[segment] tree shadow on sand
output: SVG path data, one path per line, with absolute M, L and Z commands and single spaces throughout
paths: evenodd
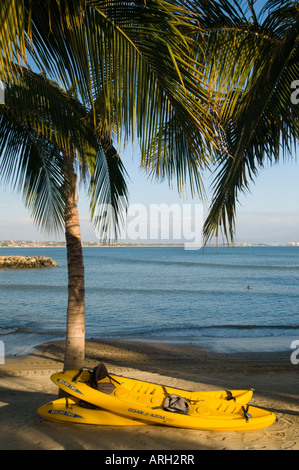
M 40 392 L 11 390 L 5 387 L 0 387 L 1 415 L 1 425 L 0 450 L 7 450 L 108 450 L 118 450 L 129 449 L 133 450 L 152 449 L 166 449 L 171 450 L 180 449 L 203 450 L 209 448 L 204 445 L 200 445 L 197 438 L 199 431 L 184 430 L 184 436 L 181 429 L 167 429 L 162 426 L 146 426 L 141 428 L 137 426 L 120 427 L 114 426 L 101 426 L 61 423 L 52 422 L 40 417 L 37 413 L 38 407 L 58 397 L 54 395 Z
M 222 355 L 205 350 L 196 346 L 190 346 L 186 347 L 182 345 L 150 343 L 112 340 L 100 340 L 91 339 L 86 342 L 86 368 L 92 368 L 102 361 L 112 374 L 114 368 L 122 368 L 123 370 L 120 375 L 128 376 L 134 378 L 134 370 L 154 374 L 154 378 L 144 379 L 162 384 L 167 386 L 167 377 L 178 380 L 177 388 L 187 388 L 181 381 L 192 382 L 192 390 L 212 390 L 255 389 L 254 396 L 270 401 L 285 400 L 296 409 L 299 398 L 298 389 L 299 377 L 287 354 L 230 354 Z M 64 355 L 64 342 L 43 344 L 36 352 L 44 357 L 62 363 Z M 271 411 L 284 414 L 297 415 L 297 410 L 273 407 Z M 261 407 L 263 403 L 252 403 Z

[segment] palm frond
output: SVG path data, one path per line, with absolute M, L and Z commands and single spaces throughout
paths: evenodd
M 196 151 L 197 167 L 210 164 L 210 146 L 216 145 L 214 116 L 208 111 L 210 98 L 205 86 L 202 66 L 198 59 L 202 57 L 204 37 L 200 35 L 200 29 L 191 2 L 157 0 L 125 2 L 115 1 L 54 1 L 26 0 L 24 4 L 23 34 L 27 42 L 28 52 L 38 67 L 66 89 L 76 80 L 76 92 L 85 107 L 93 110 L 94 124 L 99 125 L 94 104 L 99 96 L 103 97 L 100 124 L 104 135 L 110 135 L 120 143 L 123 139 L 136 138 L 140 142 L 143 166 L 149 161 L 149 172 L 153 163 L 152 156 L 146 154 L 149 140 L 159 140 L 159 145 L 153 146 L 159 154 L 154 157 L 162 160 L 168 149 L 162 145 L 170 140 L 169 132 L 164 139 L 162 134 L 175 115 L 177 133 L 171 147 L 175 149 L 180 138 L 187 133 L 180 145 L 188 149 L 183 158 L 187 159 L 196 145 L 191 146 L 193 136 L 198 133 L 203 141 Z M 172 162 L 180 160 L 178 155 Z
M 299 55 L 298 42 L 299 32 L 298 9 L 289 5 L 269 14 L 260 26 L 255 23 L 258 35 L 246 35 L 246 28 L 240 33 L 242 44 L 249 37 L 247 48 L 242 47 L 244 54 L 236 55 L 234 49 L 239 40 L 227 40 L 227 49 L 230 53 L 230 66 L 234 73 L 230 75 L 231 85 L 227 86 L 229 94 L 225 94 L 225 88 L 216 91 L 217 98 L 214 111 L 221 121 L 227 154 L 217 152 L 215 158 L 217 162 L 213 187 L 213 198 L 203 232 L 207 241 L 222 230 L 225 239 L 234 240 L 236 209 L 239 193 L 246 191 L 266 162 L 275 162 L 283 156 L 291 155 L 298 141 L 298 125 L 299 109 L 291 103 L 291 83 L 298 77 L 299 69 L 298 63 Z M 247 54 L 249 58 L 249 66 L 245 63 Z M 217 80 L 220 82 L 222 70 Z M 245 75 L 240 81 L 241 73 Z
M 48 229 L 52 227 L 63 227 L 66 191 L 71 190 L 69 176 L 75 155 L 76 165 L 80 170 L 82 178 L 90 182 L 89 194 L 91 198 L 91 216 L 95 220 L 100 218 L 103 205 L 111 205 L 116 217 L 108 221 L 116 230 L 120 222 L 118 214 L 120 197 L 127 198 L 127 189 L 125 181 L 125 170 L 114 148 L 110 137 L 103 138 L 102 134 L 98 135 L 94 127 L 91 113 L 70 93 L 64 92 L 54 83 L 41 76 L 25 69 L 20 78 L 7 86 L 5 105 L 0 108 L 3 131 L 0 152 L 0 179 L 7 184 L 11 184 L 14 188 L 23 193 L 26 205 L 30 210 L 36 223 Z
M 9 184 L 14 189 L 23 194 L 25 205 L 30 211 L 36 224 L 50 232 L 59 232 L 63 226 L 64 214 L 64 192 L 63 188 L 65 183 L 63 168 L 65 167 L 65 162 L 57 146 L 36 136 L 32 129 L 27 126 L 21 125 L 7 113 L 2 112 L 0 118 L 0 125 L 1 129 L 0 138 L 0 179 L 5 184 Z
M 93 221 L 97 234 L 102 241 L 112 241 L 118 239 L 122 227 L 124 226 L 128 200 L 127 175 L 125 168 L 115 147 L 113 146 L 110 138 L 102 139 L 99 142 L 99 151 L 96 159 L 93 165 L 89 165 L 89 191 L 91 220 Z

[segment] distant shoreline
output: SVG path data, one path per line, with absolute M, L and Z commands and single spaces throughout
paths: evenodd
M 0 248 L 65 248 L 66 246 L 65 242 L 54 242 L 50 241 L 48 242 L 26 241 L 20 240 L 16 241 L 0 240 Z M 152 244 L 148 243 L 113 243 L 107 244 L 95 242 L 82 242 L 83 248 L 90 247 L 102 247 L 100 248 L 122 247 L 184 247 L 184 243 L 180 244 L 170 243 L 169 244 L 157 243 Z M 296 246 L 299 247 L 299 242 L 280 243 L 278 242 L 276 243 L 260 243 L 256 244 L 252 243 L 245 243 L 223 244 L 210 244 L 205 246 L 205 248 L 214 247 L 222 248 L 227 247 L 233 248 L 234 247 L 292 247 Z

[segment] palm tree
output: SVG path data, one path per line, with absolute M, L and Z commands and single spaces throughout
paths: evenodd
M 203 188 L 199 170 L 210 163 L 210 148 L 215 145 L 213 116 L 206 112 L 208 94 L 202 81 L 203 69 L 197 62 L 198 47 L 192 38 L 196 25 L 192 16 L 179 2 L 151 1 L 120 2 L 116 1 L 54 1 L 42 2 L 38 0 L 4 2 L 5 18 L 0 26 L 0 43 L 3 53 L 0 59 L 0 76 L 11 88 L 10 99 L 2 111 L 2 136 L 0 176 L 21 189 L 37 223 L 55 227 L 65 224 L 68 259 L 69 293 L 68 298 L 68 319 L 65 368 L 82 368 L 84 356 L 84 271 L 77 204 L 75 163 L 82 176 L 89 174 L 92 216 L 95 221 L 100 220 L 96 207 L 100 201 L 109 199 L 116 209 L 117 194 L 125 194 L 124 171 L 119 159 L 113 158 L 116 153 L 111 141 L 137 137 L 140 143 L 142 165 L 150 175 L 171 181 L 175 176 L 180 192 L 189 176 L 192 193 L 201 192 Z M 29 69 L 29 57 L 44 75 L 38 76 Z M 59 80 L 65 89 L 72 89 L 72 93 L 81 99 L 73 99 L 58 86 Z M 46 76 L 50 76 L 55 82 L 50 83 Z
M 3 139 L 1 149 L 0 174 L 7 182 L 12 180 L 26 193 L 26 202 L 38 223 L 48 221 L 53 228 L 65 223 L 68 249 L 69 285 L 68 326 L 65 368 L 81 368 L 84 356 L 84 270 L 77 208 L 76 177 L 89 175 L 92 217 L 99 220 L 96 208 L 100 200 L 106 200 L 102 191 L 115 202 L 117 194 L 125 193 L 124 170 L 111 143 L 138 137 L 141 151 L 140 163 L 150 175 L 171 182 L 175 177 L 180 192 L 189 177 L 192 194 L 202 193 L 201 169 L 215 167 L 214 192 L 211 208 L 205 226 L 206 240 L 222 228 L 226 237 L 233 238 L 236 202 L 240 191 L 244 191 L 267 159 L 277 161 L 282 148 L 286 154 L 298 139 L 298 110 L 290 99 L 290 85 L 298 76 L 298 9 L 296 3 L 268 0 L 261 16 L 256 13 L 253 0 L 240 2 L 224 0 L 206 1 L 112 1 L 64 0 L 59 2 L 34 0 L 26 1 L 11 0 L 3 2 L 4 15 L 0 27 L 0 78 L 14 88 L 16 78 L 32 81 L 26 95 L 26 85 L 11 93 L 11 102 L 2 112 Z M 17 114 L 12 97 L 27 99 L 21 108 L 27 112 Z M 29 70 L 29 57 L 44 75 L 38 77 Z M 8 145 L 15 133 L 19 131 L 25 140 L 17 138 Z M 73 97 L 58 87 L 57 82 L 65 89 L 72 89 Z M 33 82 L 37 92 L 30 97 Z M 12 152 L 19 149 L 18 160 Z M 53 198 L 45 199 L 51 189 Z M 57 83 L 49 83 L 48 76 Z M 24 72 L 23 61 L 28 75 Z
M 0 29 L 1 58 L 0 78 L 8 80 L 18 69 L 17 64 L 31 57 L 41 69 L 62 82 L 67 89 L 76 78 L 78 93 L 88 108 L 93 107 L 94 118 L 96 114 L 93 103 L 100 102 L 105 119 L 101 121 L 109 134 L 121 136 L 120 129 L 124 129 L 125 136 L 136 133 L 141 138 L 142 164 L 155 176 L 173 178 L 171 167 L 178 171 L 178 185 L 181 190 L 187 174 L 192 175 L 192 187 L 196 192 L 203 190 L 198 171 L 200 164 L 209 166 L 207 148 L 212 151 L 216 164 L 212 203 L 205 227 L 206 240 L 222 228 L 226 238 L 233 238 L 236 204 L 239 192 L 247 189 L 267 157 L 275 161 L 278 157 L 280 143 L 286 152 L 295 142 L 297 108 L 290 105 L 290 84 L 298 78 L 297 58 L 298 14 L 297 1 L 267 0 L 262 13 L 257 13 L 254 0 L 173 1 L 91 1 L 85 0 L 52 2 L 5 0 L 2 5 L 5 21 Z M 166 126 L 177 131 L 172 139 L 173 132 L 165 133 Z M 178 162 L 172 155 L 184 155 Z M 194 59 L 194 53 L 198 60 L 190 63 L 190 54 Z M 158 159 L 155 152 L 163 147 Z M 147 119 L 145 114 L 148 109 L 151 119 Z M 273 126 L 273 112 L 277 118 Z M 215 119 L 218 132 L 215 137 Z M 166 163 L 173 158 L 172 166 Z M 194 128 L 198 136 L 194 140 Z M 214 141 L 218 135 L 218 146 Z M 284 132 L 288 125 L 290 132 Z
M 36 67 L 66 89 L 72 88 L 81 101 L 65 114 L 51 97 L 51 119 L 47 113 L 47 99 L 42 100 L 38 111 L 29 112 L 27 95 L 26 116 L 17 116 L 12 105 L 3 110 L 1 124 L 6 131 L 1 150 L 1 175 L 7 181 L 17 168 L 14 182 L 25 191 L 27 205 L 32 209 L 37 222 L 48 221 L 52 227 L 65 222 L 68 248 L 70 289 L 68 315 L 71 320 L 68 329 L 79 342 L 68 339 L 66 364 L 76 368 L 82 365 L 84 328 L 84 271 L 77 210 L 74 162 L 80 162 L 76 169 L 83 175 L 89 170 L 93 189 L 92 214 L 96 217 L 96 207 L 105 175 L 109 175 L 108 162 L 117 167 L 123 186 L 123 169 L 115 163 L 120 160 L 107 157 L 113 153 L 112 141 L 137 137 L 140 141 L 141 163 L 152 176 L 171 181 L 175 176 L 180 192 L 189 176 L 192 193 L 203 192 L 200 170 L 212 166 L 212 153 L 216 163 L 213 202 L 204 228 L 207 239 L 221 227 L 226 237 L 233 237 L 236 200 L 240 191 L 244 190 L 267 158 L 277 160 L 281 146 L 287 151 L 297 140 L 297 108 L 289 101 L 289 86 L 298 76 L 298 11 L 296 3 L 270 0 L 265 4 L 270 13 L 265 18 L 257 15 L 252 0 L 241 2 L 223 0 L 207 1 L 97 1 L 79 0 L 75 1 L 5 0 L 2 6 L 3 13 L 0 28 L 0 79 L 13 84 L 16 77 L 25 77 L 22 62 L 29 71 L 28 60 L 34 61 Z M 34 77 L 38 97 L 47 97 L 41 78 Z M 97 137 L 97 145 L 92 144 L 78 122 L 88 122 L 89 134 Z M 10 147 L 7 143 L 16 130 L 24 133 L 24 143 L 17 139 Z M 99 146 L 106 151 L 106 159 L 95 159 Z M 12 152 L 16 145 L 23 157 L 16 160 Z M 46 185 L 53 191 L 52 198 L 46 199 Z M 244 4 L 249 8 L 250 18 L 242 8 Z M 19 91 L 17 97 L 25 94 Z
M 26 205 L 30 210 L 37 225 L 42 226 L 49 231 L 58 231 L 64 226 L 67 247 L 68 273 L 67 346 L 65 356 L 65 369 L 83 364 L 84 357 L 84 270 L 77 200 L 77 173 L 88 186 L 92 213 L 97 208 L 98 217 L 102 216 L 101 207 L 111 206 L 117 215 L 119 211 L 118 202 L 127 198 L 126 175 L 121 161 L 109 137 L 105 138 L 96 134 L 91 116 L 78 100 L 45 78 L 24 69 L 19 82 L 7 87 L 5 105 L 0 107 L 0 124 L 1 128 L 0 143 L 0 179 L 22 192 Z M 113 228 L 117 230 L 118 220 L 116 217 L 113 221 Z

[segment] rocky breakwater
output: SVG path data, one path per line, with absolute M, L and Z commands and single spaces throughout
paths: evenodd
M 38 268 L 55 267 L 57 263 L 52 259 L 48 257 L 40 256 L 36 257 L 18 256 L 0 256 L 0 268 L 22 269 L 25 268 Z

